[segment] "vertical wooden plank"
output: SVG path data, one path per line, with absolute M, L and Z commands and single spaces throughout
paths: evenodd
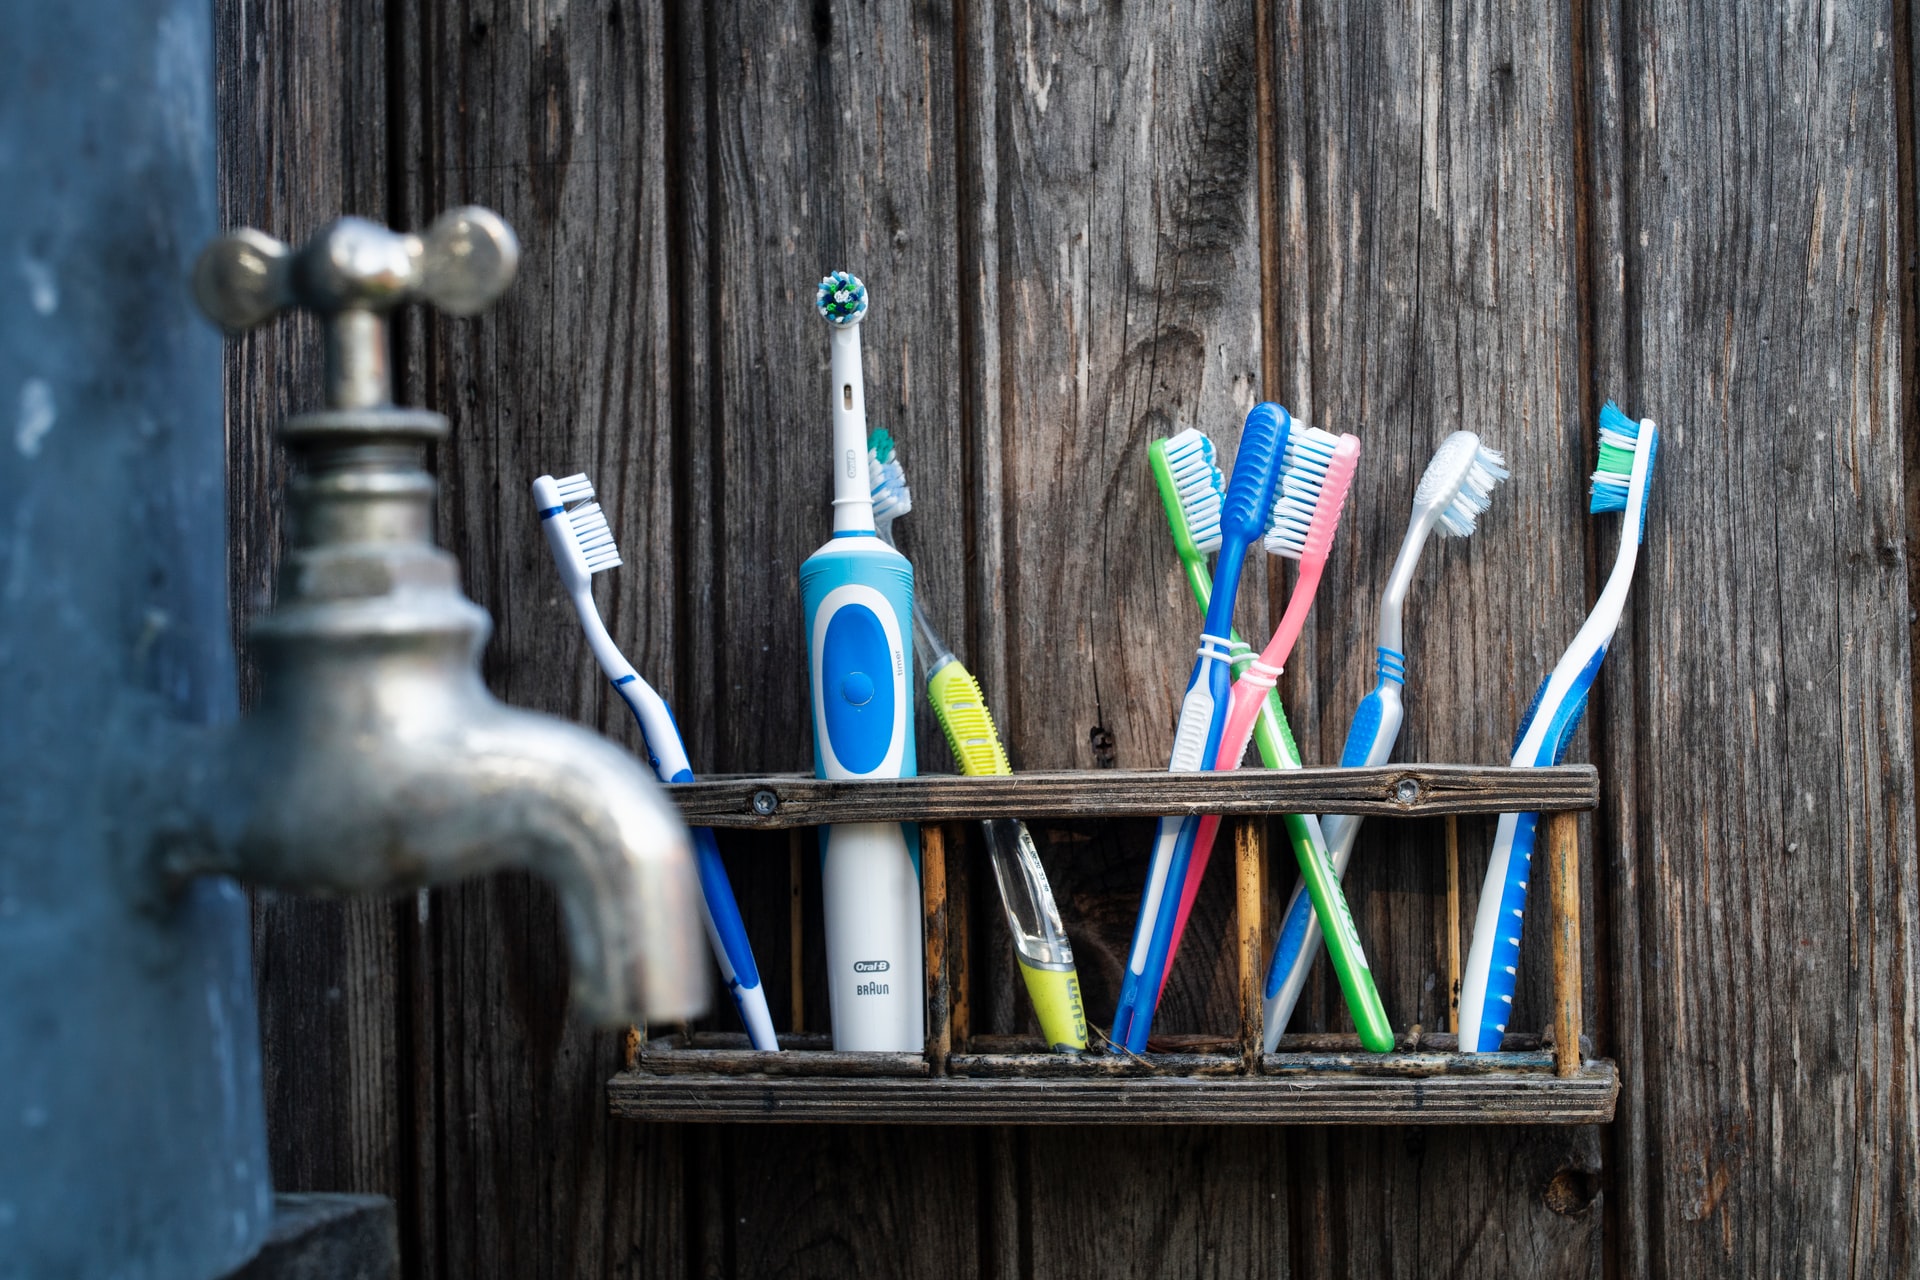
M 711 652 L 713 769 L 811 768 L 798 565 L 830 535 L 826 365 L 828 329 L 814 311 L 814 285 L 826 270 L 845 267 L 868 283 L 872 307 L 862 329 L 869 424 L 892 430 L 914 495 L 914 511 L 893 529 L 935 626 L 962 648 L 970 609 L 960 414 L 952 19 L 945 5 L 886 10 L 834 0 L 766 5 L 715 4 L 701 12 L 709 108 L 701 305 L 711 313 L 707 400 L 691 443 L 704 445 L 703 578 L 690 584 L 710 599 L 680 642 Z M 972 1274 L 976 1268 L 976 1146 L 968 1136 L 889 1129 L 842 1133 L 783 1128 L 715 1136 L 725 1267 L 736 1274 Z M 936 725 L 924 711 L 918 733 L 922 770 L 952 768 Z
M 397 908 L 389 901 L 329 902 L 263 893 L 256 896 L 253 939 L 273 1177 L 280 1190 L 353 1190 L 393 1196 L 406 1225 L 415 1206 L 405 1123 Z M 297 244 L 330 217 L 348 212 L 383 220 L 387 212 L 385 3 L 355 0 L 317 12 L 276 0 L 220 0 L 214 6 L 218 202 L 223 225 L 250 225 Z M 226 343 L 228 502 L 231 593 L 237 642 L 270 598 L 280 551 L 285 458 L 274 433 L 287 415 L 320 407 L 320 336 L 312 319 L 296 315 Z M 242 649 L 242 697 L 250 703 L 256 691 L 254 672 Z M 403 1225 L 402 1238 L 410 1265 L 416 1258 L 414 1233 Z
M 1150 1128 L 1035 1128 L 1024 1136 L 1031 1150 L 1025 1244 L 1029 1275 L 1038 1280 L 1093 1276 L 1148 1280 L 1177 1276 L 1228 1280 L 1289 1275 L 1286 1130 L 1260 1127 L 1151 1129 Z
M 1229 462 L 1244 414 L 1258 398 L 1262 354 L 1253 6 L 1054 7 L 966 5 L 968 172 L 980 191 L 966 289 L 991 309 L 971 335 L 969 432 L 977 458 L 996 461 L 974 503 L 980 515 L 981 582 L 1006 672 L 998 709 L 1012 755 L 1025 768 L 1159 767 L 1170 745 L 1179 681 L 1190 663 L 1196 619 L 1173 557 L 1145 459 L 1150 440 L 1195 425 L 1212 433 Z M 1031 1275 L 1276 1274 L 1286 1216 L 1271 1198 L 1284 1161 L 1274 1135 L 1193 1130 L 1037 1130 L 1024 1136 L 1021 1220 L 993 1223 L 1000 1255 L 1023 1257 Z M 1092 1021 L 1105 1022 L 1139 895 L 1151 826 L 1134 822 L 1096 830 L 1050 827 L 1041 847 L 1072 850 L 1048 865 L 1071 928 Z M 1157 1025 L 1230 1034 L 1240 1015 L 1232 878 L 1215 874 L 1198 904 Z M 1244 630 L 1259 629 L 1265 566 L 1257 566 L 1242 594 Z
M 1347 6 L 1276 0 L 1271 18 L 1279 102 L 1279 234 L 1289 271 L 1279 318 L 1280 384 L 1295 410 L 1317 426 L 1359 434 L 1364 451 L 1341 535 L 1288 679 L 1286 703 L 1308 762 L 1336 761 L 1354 707 L 1374 682 L 1371 648 L 1380 591 L 1405 529 L 1411 493 L 1433 450 L 1450 431 L 1469 427 L 1505 453 L 1514 474 L 1470 541 L 1430 541 L 1406 609 L 1407 717 L 1398 754 L 1404 759 L 1501 761 L 1530 695 L 1583 616 L 1590 530 L 1581 509 L 1591 430 L 1581 428 L 1578 208 L 1571 92 L 1573 26 L 1568 12 L 1499 0 Z M 1586 1177 L 1599 1169 L 1594 1135 L 1465 1130 L 1423 1136 L 1362 1129 L 1295 1143 L 1295 1176 L 1326 1189 L 1301 1193 L 1299 1262 L 1310 1275 L 1589 1274 L 1603 1264 L 1599 1213 L 1550 1209 L 1541 1189 L 1564 1170 Z M 1347 891 L 1390 1016 L 1398 1028 L 1452 1021 L 1443 828 L 1431 823 L 1368 823 L 1355 854 Z M 1517 1019 L 1538 1028 L 1551 1013 L 1543 902 L 1527 935 Z M 1492 825 L 1468 821 L 1457 830 L 1462 914 L 1472 919 Z M 1325 980 L 1298 1025 L 1348 1026 L 1336 984 Z
M 1646 1140 L 1658 1158 L 1646 1181 L 1652 1271 L 1891 1275 L 1914 1271 L 1920 1207 L 1905 1191 L 1916 1178 L 1916 1044 L 1911 706 L 1903 487 L 1900 285 L 1914 247 L 1899 245 L 1892 16 L 1887 5 L 1821 8 L 1631 3 L 1620 20 L 1622 308 L 1596 321 L 1623 333 L 1619 365 L 1601 370 L 1600 391 L 1662 424 L 1661 458 L 1632 607 L 1631 722 L 1617 749 L 1638 758 L 1635 775 L 1614 772 L 1610 802 L 1638 860 L 1640 1022 L 1647 1044 Z M 1818 1173 L 1796 1177 L 1803 1153 L 1818 1151 Z
M 1239 991 L 1239 1030 L 1245 1067 L 1250 1072 L 1256 1068 L 1263 1045 L 1263 951 L 1264 947 L 1263 894 L 1263 870 L 1267 853 L 1266 822 L 1257 818 L 1244 818 L 1233 823 L 1236 879 L 1236 926 Z
M 586 470 L 598 487 L 626 562 L 595 585 L 606 622 L 636 666 L 673 698 L 676 571 L 670 379 L 674 281 L 669 270 L 665 111 L 667 34 L 659 5 L 577 6 L 475 2 L 407 9 L 399 19 L 403 219 L 414 226 L 454 203 L 477 202 L 498 210 L 521 236 L 524 265 L 513 289 L 478 321 L 417 320 L 403 330 L 401 380 L 408 399 L 448 412 L 455 429 L 437 455 L 441 540 L 461 558 L 465 588 L 496 621 L 483 666 L 492 689 L 509 702 L 590 722 L 632 747 L 640 741 L 562 607 L 524 495 L 534 475 Z M 525 877 L 510 876 L 434 894 L 420 926 L 420 982 L 431 989 L 414 1049 L 424 1067 L 417 1123 L 435 1196 L 436 1274 L 599 1275 L 628 1265 L 680 1269 L 685 1255 L 679 1130 L 616 1126 L 605 1113 L 603 1082 L 620 1061 L 620 1036 L 586 1030 L 568 1015 L 565 953 L 552 894 Z
M 805 923 L 803 884 L 803 843 L 807 834 L 796 828 L 789 835 L 789 960 L 791 969 L 790 982 L 790 1030 L 796 1033 L 806 1030 L 804 1017 L 805 1009 L 803 970 Z
M 1547 846 L 1550 882 L 1549 916 L 1553 971 L 1553 1021 L 1556 1073 L 1563 1078 L 1578 1075 L 1581 1066 L 1582 1002 L 1583 976 L 1580 925 L 1580 893 L 1577 813 L 1556 813 L 1547 818 Z

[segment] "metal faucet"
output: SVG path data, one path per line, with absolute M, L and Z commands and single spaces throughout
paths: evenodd
M 477 657 L 492 628 L 488 614 L 459 590 L 457 560 L 432 541 L 434 481 L 423 467 L 424 447 L 449 433 L 445 416 L 392 405 L 385 314 L 404 301 L 426 301 L 458 316 L 480 312 L 510 284 L 517 266 L 518 241 L 495 213 L 473 207 L 450 211 L 417 237 L 349 217 L 331 223 L 298 252 L 250 228 L 219 237 L 201 255 L 193 282 L 202 310 L 232 333 L 247 330 L 297 305 L 318 313 L 324 328 L 326 408 L 286 421 L 280 434 L 296 465 L 289 484 L 290 536 L 275 606 L 248 633 L 260 672 L 260 703 L 205 753 L 186 753 L 156 799 L 164 813 L 154 855 L 165 884 L 215 872 L 256 884 L 326 895 L 396 892 L 520 865 L 551 881 L 562 903 L 570 946 L 575 1003 L 586 1017 L 603 1024 L 684 1019 L 704 1010 L 707 984 L 696 873 L 687 829 L 642 766 L 625 751 L 574 724 L 504 706 L 483 687 Z

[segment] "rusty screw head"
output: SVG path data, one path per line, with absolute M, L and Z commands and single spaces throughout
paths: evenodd
M 772 790 L 762 789 L 755 792 L 752 798 L 752 805 L 755 813 L 763 817 L 772 815 L 778 809 L 778 798 Z

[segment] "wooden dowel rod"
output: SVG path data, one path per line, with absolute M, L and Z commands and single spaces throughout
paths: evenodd
M 1547 833 L 1550 866 L 1555 1046 L 1555 1073 L 1564 1079 L 1578 1075 L 1581 1065 L 1582 997 L 1578 820 L 1573 812 L 1550 815 Z
M 1260 964 L 1263 934 L 1262 901 L 1262 875 L 1265 858 L 1266 824 L 1263 818 L 1248 817 L 1235 820 L 1236 910 L 1242 1051 L 1245 1069 L 1250 1073 L 1257 1068 L 1262 1050 L 1263 1028 L 1262 977 Z
M 1459 1030 L 1458 1016 L 1461 978 L 1460 940 L 1461 928 L 1460 881 L 1458 847 L 1458 818 L 1449 814 L 1445 820 L 1445 857 L 1447 936 L 1446 956 L 1448 988 L 1448 1007 L 1447 1028 L 1457 1035 Z
M 795 829 L 790 833 L 789 846 L 790 908 L 790 1029 L 795 1035 L 805 1031 L 803 980 L 804 933 L 803 928 L 803 829 Z
M 921 878 L 925 919 L 925 969 L 927 988 L 927 1022 L 925 1052 L 930 1072 L 935 1076 L 944 1075 L 951 1046 L 947 948 L 948 934 L 947 883 L 945 857 L 945 830 L 939 824 L 921 826 Z
M 970 950 L 971 872 L 969 830 L 978 831 L 978 824 L 954 825 L 949 841 L 952 855 L 948 858 L 948 902 L 947 953 L 950 1038 L 952 1045 L 965 1053 L 970 1037 Z

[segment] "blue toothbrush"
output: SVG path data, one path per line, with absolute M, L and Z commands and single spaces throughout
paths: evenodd
M 543 475 L 532 486 L 535 506 L 555 562 L 597 662 L 638 722 L 656 775 L 665 783 L 693 782 L 694 776 L 678 729 L 664 700 L 631 666 L 609 635 L 591 594 L 591 575 L 622 564 L 605 512 L 594 501 L 594 487 L 584 474 L 559 480 Z M 706 828 L 694 828 L 693 833 L 707 929 L 713 950 L 754 1049 L 779 1050 L 764 991 L 744 925 L 712 832 Z
M 1212 768 L 1228 709 L 1232 684 L 1231 651 L 1232 616 L 1245 558 L 1251 545 L 1263 537 L 1291 425 L 1287 411 L 1277 404 L 1261 403 L 1247 415 L 1221 513 L 1221 545 L 1216 564 L 1214 589 L 1176 730 L 1169 771 L 1199 771 Z M 1144 1051 L 1161 987 L 1199 818 L 1160 818 L 1149 875 L 1133 937 L 1110 1038 L 1114 1047 L 1137 1053 Z
M 1515 767 L 1544 767 L 1562 762 L 1583 713 L 1591 686 L 1622 615 L 1644 531 L 1648 494 L 1658 446 L 1658 430 L 1651 420 L 1632 421 L 1609 401 L 1601 412 L 1598 467 L 1591 481 L 1590 512 L 1624 511 L 1625 517 L 1615 564 L 1593 610 L 1536 695 L 1523 720 L 1511 763 Z M 1466 1053 L 1498 1051 L 1508 1024 L 1517 977 L 1521 932 L 1538 814 L 1503 814 L 1481 894 L 1469 954 L 1463 973 L 1459 1012 L 1459 1050 Z

